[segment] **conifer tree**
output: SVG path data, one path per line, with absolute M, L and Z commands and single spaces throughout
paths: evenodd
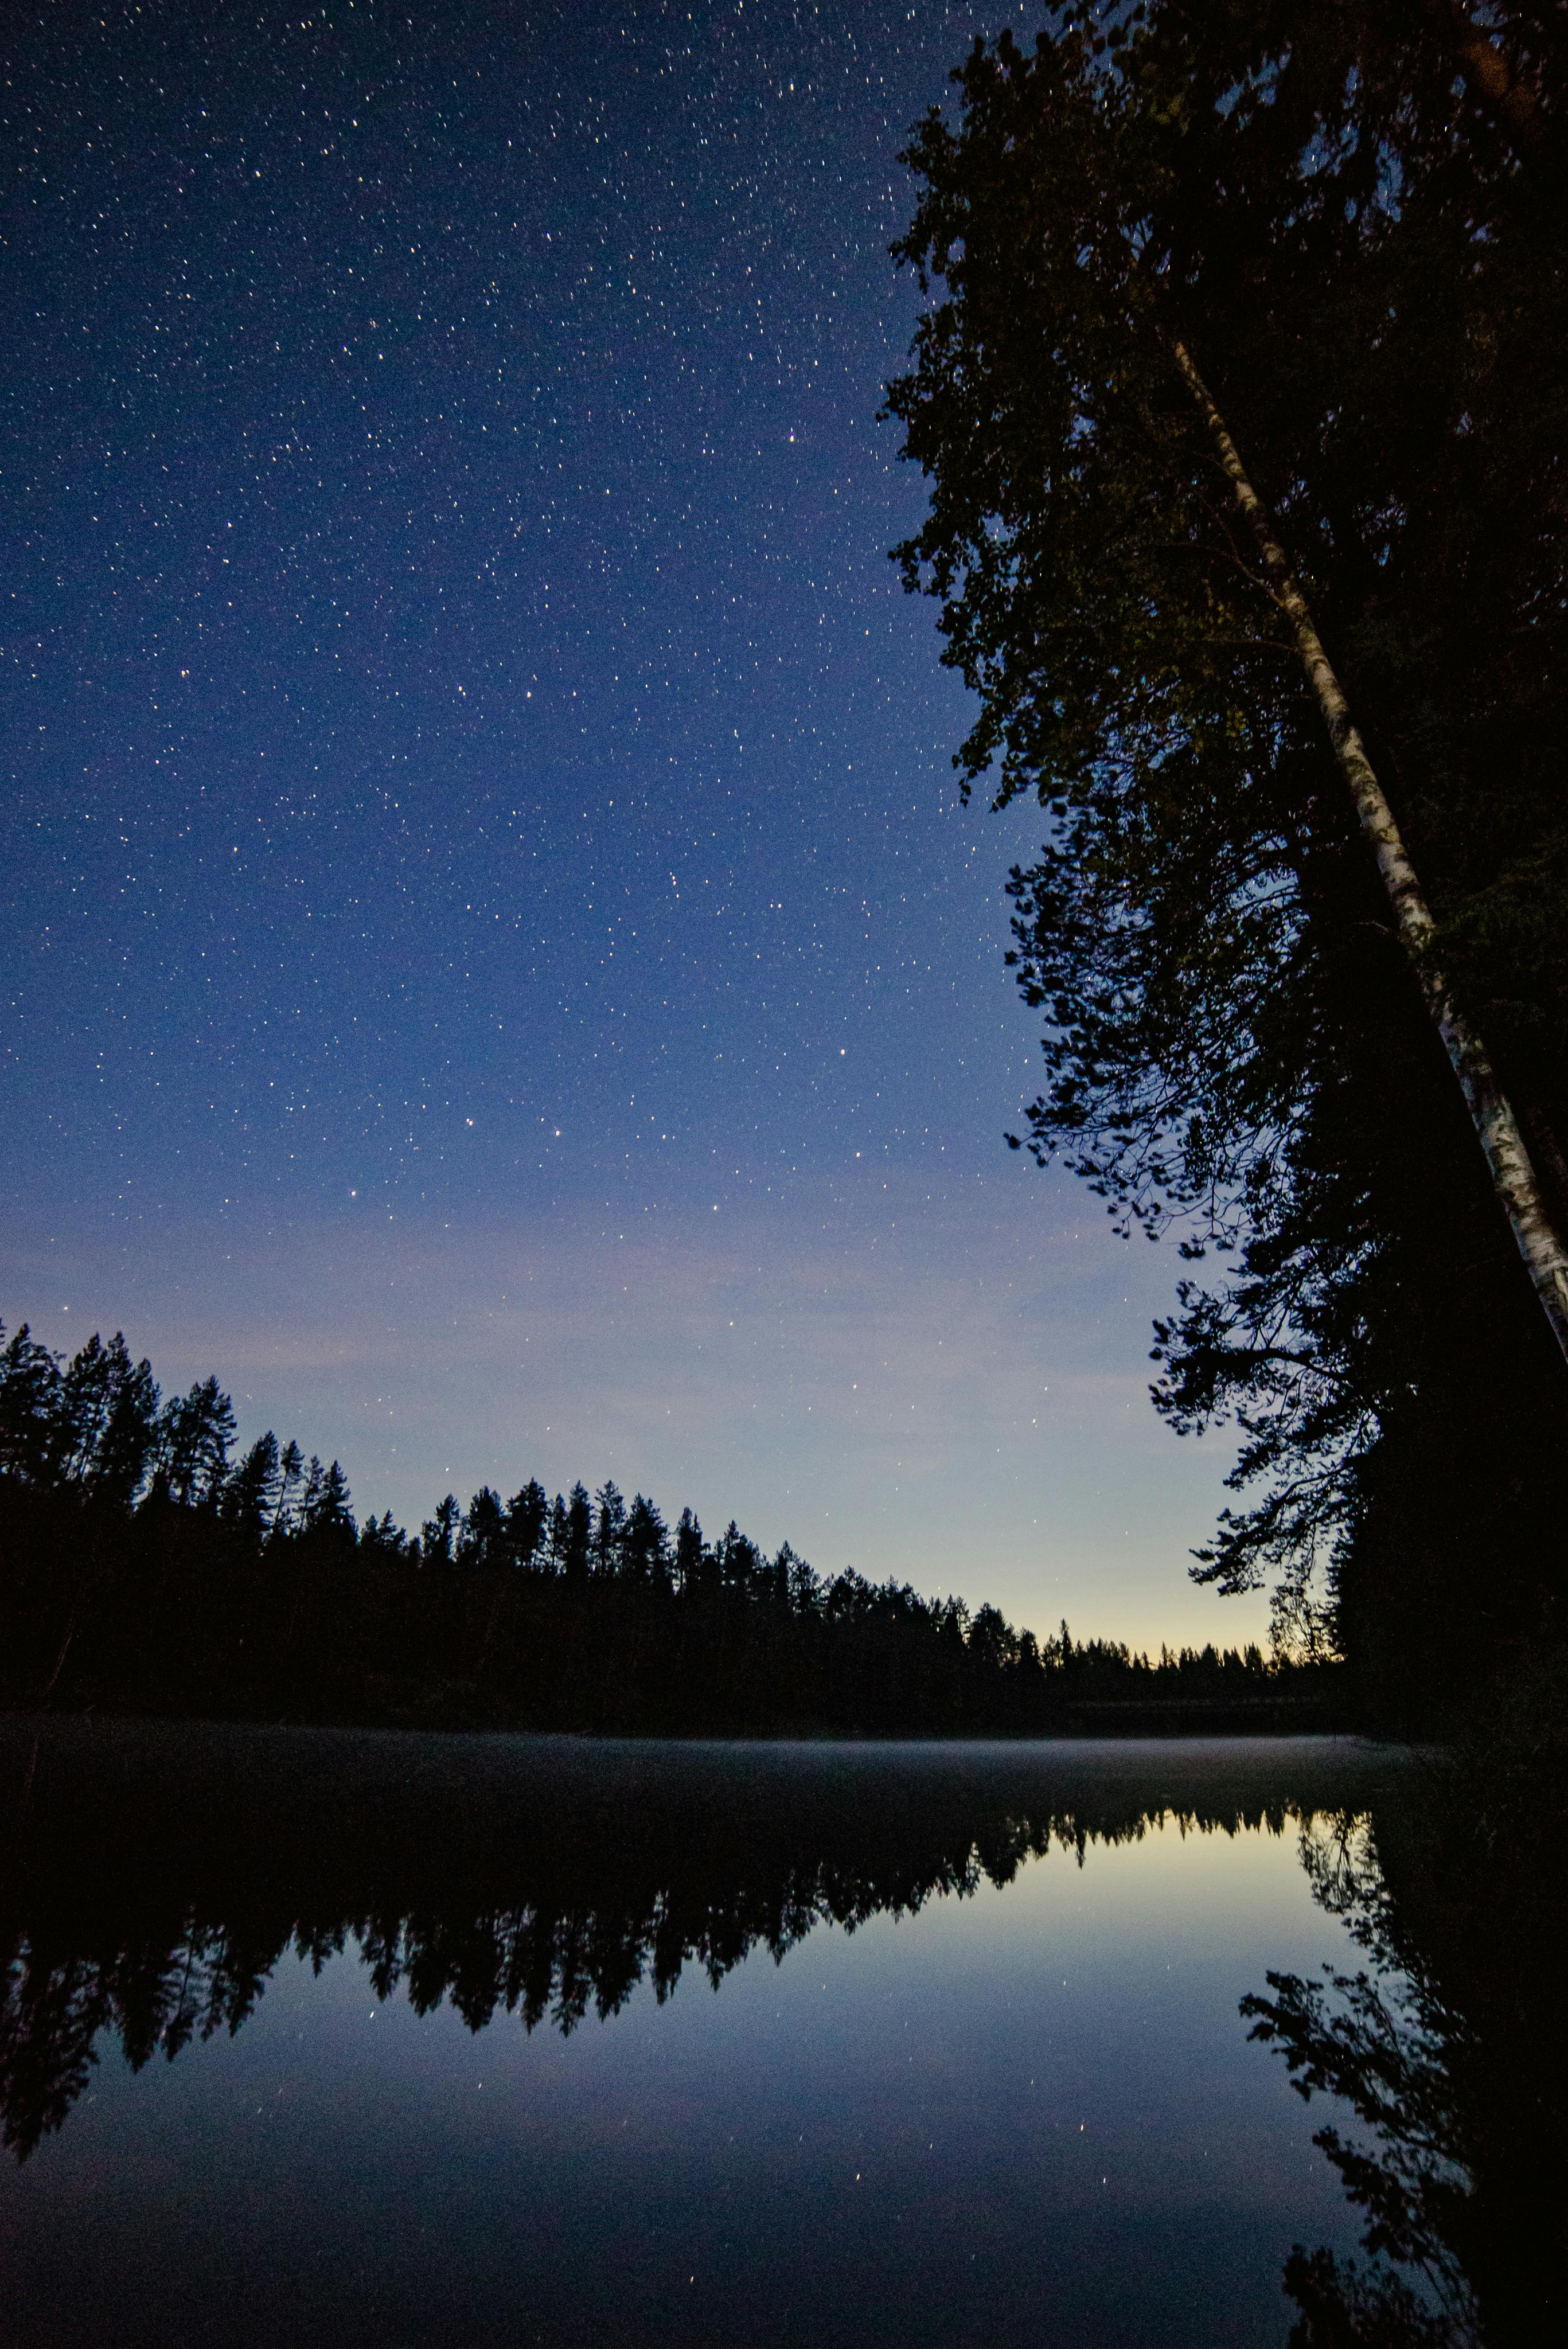
M 421 1525 L 420 1539 L 421 1561 L 427 1565 L 444 1566 L 453 1562 L 455 1541 L 461 1528 L 462 1512 L 455 1495 L 449 1493 L 438 1506 L 431 1518 Z
M 284 1537 L 296 1530 L 299 1520 L 300 1495 L 304 1484 L 306 1470 L 301 1446 L 292 1438 L 280 1453 L 277 1498 L 273 1516 L 272 1531 L 274 1537 Z
M 514 1563 L 524 1568 L 533 1565 L 539 1552 L 548 1522 L 548 1504 L 544 1486 L 534 1478 L 507 1504 L 506 1537 L 509 1553 Z
M 592 1542 L 593 1570 L 601 1577 L 612 1576 L 620 1570 L 627 1527 L 627 1512 L 624 1498 L 613 1482 L 608 1479 L 597 1495 Z
M 57 1408 L 60 1422 L 57 1438 L 59 1473 L 69 1481 L 87 1481 L 107 1426 L 115 1391 L 130 1369 L 122 1334 L 106 1347 L 97 1331 L 68 1364 L 60 1381 Z
M 215 1506 L 228 1470 L 229 1454 L 236 1428 L 231 1400 L 220 1388 L 215 1376 L 194 1384 L 184 1397 L 171 1397 L 163 1408 L 159 1427 L 159 1462 L 172 1497 L 182 1506 Z
M 488 1568 L 501 1562 L 505 1535 L 505 1512 L 499 1495 L 487 1485 L 473 1495 L 463 1521 L 458 1557 L 460 1563 Z
M 263 1539 L 270 1530 L 277 1509 L 281 1485 L 279 1450 L 275 1433 L 269 1430 L 250 1447 L 225 1481 L 221 1498 L 221 1513 L 225 1519 Z
M 566 1574 L 568 1542 L 566 1503 L 564 1495 L 557 1493 L 549 1509 L 546 1550 L 550 1574 L 558 1578 Z
M 359 1532 L 359 1547 L 378 1557 L 394 1560 L 405 1558 L 409 1551 L 409 1542 L 405 1531 L 395 1523 L 390 1510 L 386 1510 L 379 1517 L 373 1514 L 367 1518 Z
M 108 1413 L 87 1475 L 88 1485 L 95 1495 L 121 1506 L 129 1506 L 141 1486 L 156 1449 L 160 1393 L 146 1358 L 131 1366 L 121 1336 L 114 1340 L 121 1357 L 116 1363 Z
M 665 1578 L 668 1566 L 669 1536 L 663 1519 L 654 1504 L 639 1492 L 635 1497 L 628 1515 L 622 1544 L 623 1569 L 631 1579 L 645 1581 Z
M 586 1486 L 579 1481 L 573 1485 L 566 1506 L 564 1571 L 572 1579 L 586 1578 L 589 1571 L 593 1528 L 592 1505 Z
M 351 1541 L 356 1536 L 356 1526 L 350 1505 L 350 1494 L 346 1475 L 336 1458 L 316 1481 L 315 1489 L 302 1513 L 306 1528 L 312 1533 Z
M 60 1378 L 57 1356 L 31 1337 L 30 1326 L 24 1321 L 0 1353 L 0 1471 L 41 1483 L 52 1480 L 60 1448 Z
M 706 1551 L 701 1524 L 688 1506 L 682 1509 L 676 1529 L 674 1557 L 674 1571 L 678 1586 L 681 1590 L 692 1591 L 699 1588 L 702 1580 Z

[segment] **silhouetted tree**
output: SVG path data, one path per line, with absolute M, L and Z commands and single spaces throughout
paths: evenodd
M 141 1486 L 156 1450 L 160 1394 L 147 1359 L 132 1366 L 125 1353 L 123 1339 L 117 1335 L 115 1345 L 119 1352 L 112 1377 L 107 1417 L 99 1435 L 88 1476 L 90 1490 L 111 1504 L 128 1506 Z
M 407 1535 L 395 1522 L 389 1509 L 379 1517 L 373 1514 L 368 1517 L 360 1529 L 359 1543 L 361 1549 L 386 1558 L 400 1560 L 408 1556 L 410 1546 Z
M 1183 1226 L 1187 1249 L 1220 1269 L 1187 1278 L 1157 1332 L 1158 1404 L 1179 1432 L 1234 1416 L 1242 1434 L 1237 1491 L 1199 1570 L 1227 1590 L 1275 1583 L 1277 1636 L 1305 1656 L 1337 1643 L 1390 1692 L 1413 1644 L 1434 1678 L 1463 1624 L 1496 1651 L 1543 1620 L 1568 1443 L 1568 1389 L 1490 1186 L 1521 1154 L 1490 1137 L 1488 1171 L 1421 1001 L 1441 960 L 1519 1111 L 1547 1224 L 1568 1216 L 1563 659 L 1564 529 L 1557 494 L 1567 352 L 1558 11 L 1537 5 L 1492 12 L 1530 62 L 1531 156 L 1480 103 L 1490 38 L 1446 4 L 1372 10 L 1298 0 L 1153 0 L 1106 25 L 1055 8 L 1035 49 L 979 43 L 961 69 L 958 106 L 922 123 L 909 154 L 920 193 L 902 254 L 929 298 L 891 405 L 931 486 L 927 523 L 900 551 L 907 582 L 940 598 L 946 653 L 978 697 L 961 769 L 1004 800 L 1033 793 L 1046 818 L 1040 859 L 1014 874 L 1015 964 L 1025 999 L 1044 1015 L 1047 1087 L 1028 1112 L 1030 1147 L 1067 1156 L 1128 1227 Z M 1336 761 L 1361 757 L 1381 781 L 1438 924 L 1410 962 L 1397 943 L 1413 895 L 1384 895 L 1395 831 L 1351 813 Z M 1272 508 L 1364 739 L 1358 742 L 1303 637 L 1293 587 L 1243 512 L 1236 443 Z M 1485 1072 L 1446 1018 L 1468 1093 Z
M 626 1523 L 622 1544 L 624 1570 L 630 1578 L 644 1582 L 666 1578 L 668 1567 L 669 1537 L 662 1518 L 654 1505 L 639 1493 L 634 1498 Z
M 564 1578 L 568 1570 L 568 1556 L 570 1546 L 567 1506 L 564 1496 L 557 1493 L 549 1511 L 547 1550 L 550 1570 L 554 1577 Z
M 702 1581 L 706 1549 L 700 1523 L 689 1506 L 682 1510 L 676 1530 L 674 1566 L 678 1586 L 686 1590 L 695 1590 Z
M 221 1513 L 227 1521 L 261 1538 L 269 1532 L 277 1508 L 281 1485 L 278 1445 L 275 1434 L 269 1430 L 250 1447 L 226 1480 L 222 1494 Z
M 165 1476 L 171 1497 L 184 1506 L 216 1504 L 225 1478 L 236 1423 L 230 1399 L 219 1387 L 214 1376 L 192 1386 L 185 1396 L 170 1398 L 160 1417 L 158 1465 Z
M 313 1533 L 352 1541 L 356 1535 L 356 1524 L 350 1506 L 350 1494 L 345 1473 L 336 1458 L 315 1482 L 315 1490 L 309 1495 L 301 1513 L 306 1529 Z
M 500 1495 L 492 1488 L 484 1485 L 472 1497 L 463 1522 L 457 1557 L 461 1564 L 491 1568 L 504 1561 L 505 1540 L 505 1512 Z
M 742 1593 L 751 1588 L 762 1563 L 761 1554 L 753 1542 L 742 1534 L 732 1518 L 716 1547 L 719 1578 L 724 1588 Z
M 305 1484 L 306 1471 L 303 1454 L 298 1443 L 291 1439 L 280 1454 L 278 1491 L 272 1528 L 275 1537 L 285 1537 L 296 1529 L 299 1519 L 300 1498 Z
M 420 1539 L 421 1557 L 426 1565 L 447 1565 L 453 1561 L 455 1542 L 461 1526 L 462 1512 L 455 1495 L 449 1493 L 438 1506 L 431 1518 L 421 1525 Z
M 589 1572 L 593 1527 L 592 1506 L 587 1487 L 579 1482 L 573 1485 L 566 1507 L 564 1570 L 568 1578 L 578 1580 Z
M 41 1484 L 52 1480 L 61 1448 L 59 1372 L 57 1356 L 31 1338 L 29 1324 L 23 1322 L 0 1355 L 0 1469 Z
M 515 1564 L 525 1568 L 534 1564 L 541 1547 L 548 1522 L 548 1504 L 544 1486 L 534 1478 L 513 1497 L 507 1507 L 506 1534 L 509 1553 Z
M 620 1570 L 627 1522 L 626 1506 L 622 1495 L 613 1481 L 607 1481 L 596 1496 L 596 1508 L 592 1541 L 593 1570 L 601 1577 L 610 1577 Z

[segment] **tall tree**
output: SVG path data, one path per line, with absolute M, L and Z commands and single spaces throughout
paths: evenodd
M 547 1549 L 550 1571 L 553 1577 L 564 1577 L 568 1571 L 569 1552 L 571 1547 L 567 1507 L 565 1496 L 557 1493 L 550 1508 L 548 1523 Z
M 489 1568 L 501 1563 L 505 1543 L 505 1511 L 499 1494 L 486 1485 L 472 1496 L 463 1521 L 458 1557 L 461 1563 Z
M 38 1482 L 53 1481 L 61 1447 L 59 1363 L 55 1353 L 32 1338 L 29 1324 L 23 1322 L 0 1353 L 0 1472 Z
M 674 1570 L 678 1587 L 683 1590 L 695 1590 L 702 1581 L 705 1563 L 708 1554 L 700 1522 L 689 1506 L 683 1508 L 676 1528 L 674 1550 Z
M 88 1475 L 89 1489 L 101 1497 L 122 1506 L 129 1505 L 140 1490 L 156 1450 L 160 1393 L 148 1360 L 130 1365 L 121 1335 L 113 1341 L 118 1351 L 107 1415 L 99 1433 Z
M 1482 111 L 1453 105 L 1455 52 L 1428 12 L 1168 0 L 1092 33 L 1062 11 L 1029 57 L 1005 37 L 962 67 L 957 127 L 932 114 L 910 150 L 922 193 L 902 252 L 932 297 L 891 405 L 932 485 L 929 520 L 901 552 L 907 580 L 940 598 L 946 655 L 980 694 L 980 717 L 960 757 L 966 785 L 990 772 L 999 801 L 1036 792 L 1051 823 L 1040 863 L 1014 875 L 1016 966 L 1028 999 L 1046 1012 L 1048 1088 L 1030 1112 L 1036 1155 L 1063 1149 L 1129 1225 L 1184 1223 L 1189 1254 L 1231 1253 L 1236 1275 L 1214 1289 L 1190 1280 L 1159 1339 L 1161 1404 L 1179 1427 L 1235 1411 L 1254 1506 L 1230 1517 L 1202 1570 L 1235 1588 L 1281 1569 L 1283 1626 L 1315 1630 L 1311 1570 L 1327 1544 L 1339 1603 L 1350 1557 L 1388 1547 L 1390 1495 L 1440 1554 L 1500 1524 L 1462 1485 L 1507 1498 L 1514 1591 L 1542 1571 L 1537 1531 L 1555 1515 L 1563 1433 L 1561 1374 L 1521 1318 L 1521 1279 L 1485 1218 L 1478 1161 L 1420 1019 L 1434 935 L 1539 1159 L 1548 1219 L 1561 1223 L 1568 843 L 1562 794 L 1563 553 L 1559 479 L 1563 295 L 1561 217 Z M 1239 509 L 1216 407 L 1267 493 L 1395 819 L 1426 881 L 1436 931 L 1405 957 L 1334 765 L 1298 621 Z M 1497 1442 L 1489 1481 L 1476 1453 L 1480 1421 Z M 1536 120 L 1551 110 L 1546 74 L 1532 83 Z
M 394 1521 L 391 1512 L 388 1509 L 378 1517 L 374 1513 L 368 1517 L 360 1530 L 359 1544 L 361 1550 L 387 1559 L 400 1560 L 409 1557 L 410 1546 L 407 1535 Z
M 71 1481 L 85 1482 L 90 1473 L 108 1423 L 115 1392 L 130 1368 L 122 1334 L 106 1346 L 97 1331 L 66 1368 L 58 1391 L 58 1465 L 60 1474 Z
M 184 1506 L 211 1506 L 218 1502 L 226 1475 L 236 1425 L 232 1402 L 213 1376 L 193 1385 L 185 1396 L 171 1397 L 163 1407 L 159 1428 L 160 1464 L 173 1498 Z
M 296 1529 L 300 1502 L 306 1471 L 302 1450 L 297 1442 L 292 1439 L 283 1448 L 279 1460 L 279 1482 L 277 1498 L 273 1516 L 272 1533 L 275 1537 L 286 1537 Z
M 566 1506 L 564 1571 L 572 1578 L 580 1578 L 589 1572 L 593 1528 L 592 1505 L 586 1486 L 579 1481 L 572 1486 Z
M 356 1525 L 350 1504 L 351 1495 L 346 1475 L 338 1461 L 335 1458 L 321 1475 L 303 1514 L 306 1531 L 350 1542 L 356 1536 Z
M 607 1480 L 597 1495 L 592 1543 L 594 1570 L 604 1578 L 619 1571 L 627 1529 L 627 1510 L 623 1496 L 612 1480 Z
M 427 1565 L 444 1566 L 452 1563 L 455 1545 L 462 1525 L 461 1506 L 453 1494 L 448 1494 L 439 1504 L 431 1519 L 421 1524 L 420 1540 L 421 1560 Z
M 622 1547 L 624 1570 L 629 1578 L 643 1582 L 666 1579 L 669 1562 L 669 1535 L 664 1520 L 655 1505 L 640 1493 L 636 1495 L 628 1514 Z
M 506 1534 L 510 1554 L 514 1563 L 524 1568 L 533 1564 L 541 1547 L 548 1520 L 548 1503 L 545 1489 L 537 1479 L 532 1479 L 507 1504 Z
M 227 1520 L 261 1539 L 270 1531 L 277 1510 L 282 1481 L 277 1438 L 270 1430 L 252 1444 L 229 1476 L 222 1492 L 221 1512 Z

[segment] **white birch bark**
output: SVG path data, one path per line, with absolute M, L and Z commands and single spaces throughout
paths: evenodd
M 1568 1254 L 1542 1195 L 1519 1123 L 1479 1034 L 1465 1017 L 1434 949 L 1438 929 L 1393 814 L 1355 724 L 1345 696 L 1266 509 L 1251 483 L 1216 405 L 1184 344 L 1172 340 L 1175 363 L 1202 414 L 1240 509 L 1252 530 L 1273 597 L 1293 625 L 1297 647 L 1364 833 L 1376 856 L 1401 943 L 1408 957 L 1464 1095 L 1500 1200 L 1561 1351 L 1568 1361 Z

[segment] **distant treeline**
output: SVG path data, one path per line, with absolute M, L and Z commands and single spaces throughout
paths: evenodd
M 578 1484 L 553 1499 L 532 1479 L 507 1500 L 486 1485 L 463 1507 L 449 1494 L 413 1536 L 384 1514 L 357 1524 L 344 1472 L 266 1433 L 235 1460 L 234 1408 L 213 1377 L 163 1401 L 149 1363 L 96 1335 L 67 1363 L 21 1327 L 0 1351 L 0 1691 L 12 1700 L 230 1715 L 659 1733 L 815 1729 L 896 1734 L 1012 1734 L 1149 1718 L 1175 1703 L 1239 1725 L 1334 1706 L 1334 1669 L 1267 1661 L 1258 1649 L 1162 1651 L 1158 1663 L 1120 1643 L 1016 1630 L 995 1607 L 920 1596 L 906 1582 L 870 1583 L 852 1569 L 824 1578 L 786 1542 L 771 1557 L 732 1523 L 711 1541 L 689 1507 L 671 1528 L 650 1499 Z

